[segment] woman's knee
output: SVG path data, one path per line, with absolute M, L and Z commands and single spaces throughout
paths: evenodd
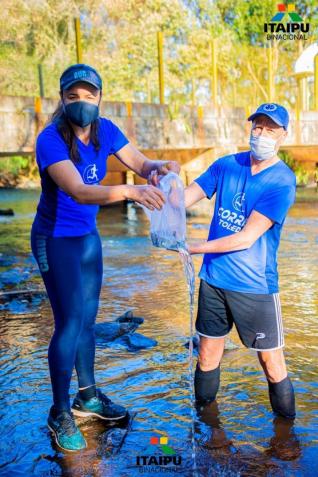
M 54 335 L 55 340 L 61 341 L 65 346 L 67 345 L 71 347 L 76 344 L 84 328 L 84 319 L 76 319 L 67 321 L 59 320 L 59 322 L 55 324 Z

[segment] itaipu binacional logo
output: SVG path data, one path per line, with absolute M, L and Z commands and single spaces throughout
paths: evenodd
M 272 18 L 270 22 L 264 24 L 264 32 L 267 33 L 267 40 L 308 40 L 308 34 L 310 30 L 310 23 L 305 23 L 296 11 L 295 4 L 277 4 L 277 13 Z
M 163 436 L 159 437 L 155 436 L 150 438 L 150 444 L 149 448 L 152 454 L 140 455 L 136 456 L 136 464 L 139 468 L 139 473 L 150 472 L 158 473 L 159 470 L 166 471 L 179 470 L 182 463 L 182 457 L 176 453 L 176 452 L 168 443 L 169 440 L 167 436 Z

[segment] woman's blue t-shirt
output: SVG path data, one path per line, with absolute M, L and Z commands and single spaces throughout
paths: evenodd
M 199 276 L 211 285 L 228 290 L 248 293 L 265 294 L 278 293 L 277 253 L 282 227 L 289 208 L 295 200 L 296 181 L 294 173 L 282 160 L 254 175 L 251 174 L 250 157 L 250 151 L 222 157 L 216 161 L 199 177 L 195 181 L 203 190 L 209 199 L 216 193 L 214 215 L 211 223 L 208 240 L 218 239 L 239 232 L 243 228 L 252 211 L 255 210 L 272 220 L 274 224 L 248 249 L 230 252 L 205 254 Z
M 52 122 L 40 132 L 37 138 L 36 147 L 36 158 L 40 173 L 42 190 L 34 223 L 38 233 L 55 237 L 79 236 L 89 233 L 96 228 L 96 216 L 100 205 L 88 204 L 80 204 L 62 190 L 53 180 L 48 173 L 47 167 L 60 161 L 70 159 L 70 153 L 67 145 L 58 130 L 56 123 Z M 105 118 L 99 118 L 99 126 L 98 133 L 100 148 L 97 152 L 91 140 L 87 146 L 78 138 L 76 138 L 78 149 L 81 161 L 73 164 L 81 175 L 84 183 L 92 185 L 97 184 L 106 176 L 108 156 L 116 152 L 126 145 L 129 141 L 118 127 L 111 121 Z

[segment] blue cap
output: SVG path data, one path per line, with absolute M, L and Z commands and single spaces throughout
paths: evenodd
M 85 64 L 74 64 L 65 70 L 62 74 L 60 78 L 60 90 L 62 91 L 70 88 L 74 84 L 78 82 L 85 82 L 92 85 L 101 90 L 102 88 L 102 80 L 100 76 L 96 70 L 90 66 Z
M 258 107 L 255 113 L 254 113 L 248 117 L 248 121 L 252 121 L 259 115 L 265 115 L 272 119 L 275 123 L 287 130 L 288 125 L 289 121 L 289 115 L 287 109 L 282 106 L 278 104 L 274 103 L 265 103 Z

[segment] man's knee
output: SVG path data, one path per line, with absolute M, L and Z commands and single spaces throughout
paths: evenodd
M 200 366 L 200 369 L 204 371 L 209 371 L 214 369 L 218 367 L 220 363 L 220 361 L 217 357 L 211 356 L 208 354 L 202 353 L 200 352 L 198 357 L 198 361 Z
M 268 380 L 274 383 L 282 381 L 287 375 L 287 370 L 282 347 L 281 349 L 264 352 L 259 352 L 258 354 L 259 360 L 262 366 Z
M 224 346 L 224 339 L 200 338 L 199 352 L 198 359 L 201 371 L 209 371 L 215 369 L 219 366 L 223 354 Z

